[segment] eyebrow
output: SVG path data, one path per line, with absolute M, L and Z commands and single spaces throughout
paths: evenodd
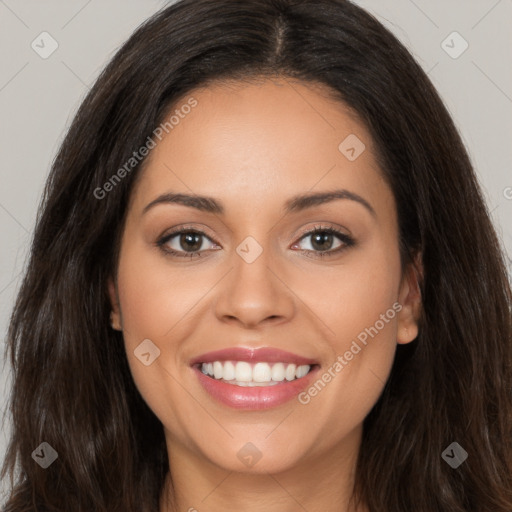
M 374 218 L 377 216 L 375 210 L 367 200 L 357 194 L 345 189 L 338 189 L 330 191 L 301 194 L 288 199 L 285 203 L 285 212 L 290 213 L 302 211 L 313 207 L 331 202 L 335 200 L 349 200 L 357 202 L 366 208 Z M 142 215 L 155 206 L 161 204 L 178 204 L 209 213 L 220 214 L 224 214 L 225 210 L 222 204 L 212 197 L 169 192 L 159 196 L 148 204 L 142 211 Z

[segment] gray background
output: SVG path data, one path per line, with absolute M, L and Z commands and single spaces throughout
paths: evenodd
M 169 3 L 161 0 L 0 0 L 0 117 L 2 130 L 0 140 L 0 247 L 0 328 L 2 335 L 2 358 L 8 319 L 25 264 L 42 189 L 57 149 L 78 106 L 102 68 L 137 26 L 150 15 Z M 406 45 L 432 80 L 455 120 L 475 166 L 497 229 L 509 256 L 512 255 L 512 180 L 510 147 L 512 143 L 512 80 L 510 52 L 512 45 L 512 0 L 357 0 L 358 4 L 370 11 Z M 453 58 L 442 48 L 442 42 L 456 30 L 470 45 L 458 58 Z M 58 42 L 58 49 L 45 60 L 30 47 L 34 40 L 41 45 L 39 36 L 45 30 Z M 0 375 L 0 411 L 5 411 L 10 375 L 9 364 L 3 364 Z M 0 437 L 0 461 L 3 460 L 9 425 L 7 416 Z M 452 54 L 462 48 L 460 39 L 448 38 L 444 45 L 450 45 Z

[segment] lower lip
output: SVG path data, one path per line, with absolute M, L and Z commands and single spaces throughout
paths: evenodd
M 280 384 L 267 386 L 243 387 L 217 380 L 207 376 L 197 367 L 193 367 L 203 388 L 216 400 L 235 409 L 256 410 L 266 409 L 279 406 L 297 397 L 299 393 L 309 386 L 320 367 L 314 366 L 306 376 L 292 381 L 284 381 Z

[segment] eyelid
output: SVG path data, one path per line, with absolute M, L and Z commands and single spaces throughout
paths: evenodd
M 179 234 L 183 232 L 194 232 L 206 237 L 218 245 L 221 245 L 214 240 L 214 236 L 211 234 L 209 234 L 209 228 L 201 224 L 199 228 L 197 225 L 188 224 L 184 224 L 173 227 L 169 230 L 164 231 L 164 233 L 158 237 L 158 241 L 164 238 L 172 237 L 174 235 Z
M 299 237 L 300 238 L 311 233 L 316 231 L 327 230 L 331 229 L 337 231 L 346 236 L 352 238 L 352 234 L 348 229 L 341 225 L 328 221 L 316 221 L 312 227 L 302 228 L 292 236 L 295 238 Z

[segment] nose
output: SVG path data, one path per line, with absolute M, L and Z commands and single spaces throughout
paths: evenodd
M 246 328 L 255 328 L 262 324 L 272 323 L 277 324 L 289 321 L 295 313 L 295 304 L 293 292 L 286 283 L 286 278 L 280 270 L 280 265 L 277 265 L 275 259 L 266 249 L 261 254 L 256 260 L 249 263 L 235 252 L 232 259 L 234 267 L 221 282 L 223 286 L 219 287 L 217 300 L 215 306 L 215 313 L 218 319 L 223 322 L 237 323 Z

